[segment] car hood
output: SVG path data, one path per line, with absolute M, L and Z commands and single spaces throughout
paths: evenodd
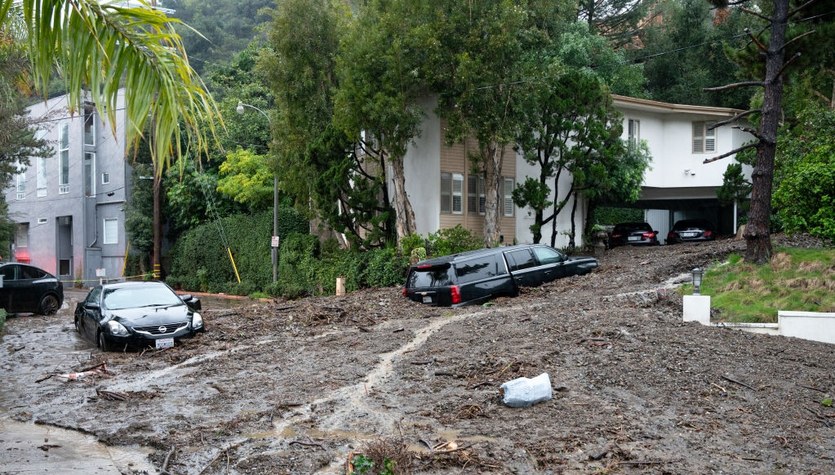
M 142 326 L 161 325 L 186 321 L 192 318 L 192 311 L 184 304 L 171 307 L 151 307 L 135 308 L 112 310 L 108 312 L 113 319 L 128 326 Z

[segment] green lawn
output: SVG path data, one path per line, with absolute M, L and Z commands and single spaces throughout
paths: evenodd
M 740 255 L 732 254 L 727 262 L 711 266 L 707 271 L 702 284 L 702 294 L 711 296 L 711 307 L 719 312 L 719 316 L 713 318 L 720 321 L 777 323 L 777 310 L 835 312 L 835 248 L 820 249 L 777 248 L 770 264 L 759 266 L 744 263 Z

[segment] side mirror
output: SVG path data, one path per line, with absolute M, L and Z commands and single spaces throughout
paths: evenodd
M 92 309 L 96 310 L 100 309 L 100 305 L 99 304 L 94 302 L 89 302 L 91 303 L 86 303 L 82 306 L 87 309 Z
M 193 310 L 202 310 L 200 299 L 196 298 L 190 294 L 179 295 L 180 299 Z

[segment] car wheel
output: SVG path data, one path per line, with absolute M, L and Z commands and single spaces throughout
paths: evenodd
M 56 296 L 52 294 L 48 294 L 43 297 L 40 303 L 38 312 L 42 315 L 51 315 L 55 314 L 58 310 L 60 306 L 59 300 Z
M 104 352 L 107 352 L 111 350 L 110 346 L 106 340 L 106 339 L 103 332 L 99 332 L 97 337 L 97 341 L 99 349 Z
M 80 322 L 78 318 L 75 318 L 74 321 L 74 325 L 76 332 L 80 334 L 81 333 Z

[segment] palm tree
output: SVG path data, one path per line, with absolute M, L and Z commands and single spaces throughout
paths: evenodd
M 222 124 L 217 105 L 189 63 L 180 37 L 172 26 L 179 22 L 154 9 L 143 7 L 127 7 L 119 3 L 91 0 L 0 0 L 0 28 L 13 35 L 25 45 L 31 65 L 32 80 L 39 91 L 45 94 L 50 77 L 57 70 L 66 82 L 70 110 L 78 110 L 87 93 L 111 125 L 115 126 L 116 99 L 120 88 L 125 88 L 129 144 L 137 144 L 146 127 L 155 173 L 161 175 L 163 169 L 170 165 L 172 157 L 178 160 L 184 157 L 189 147 L 198 153 L 207 151 L 210 143 L 215 141 L 215 124 Z

